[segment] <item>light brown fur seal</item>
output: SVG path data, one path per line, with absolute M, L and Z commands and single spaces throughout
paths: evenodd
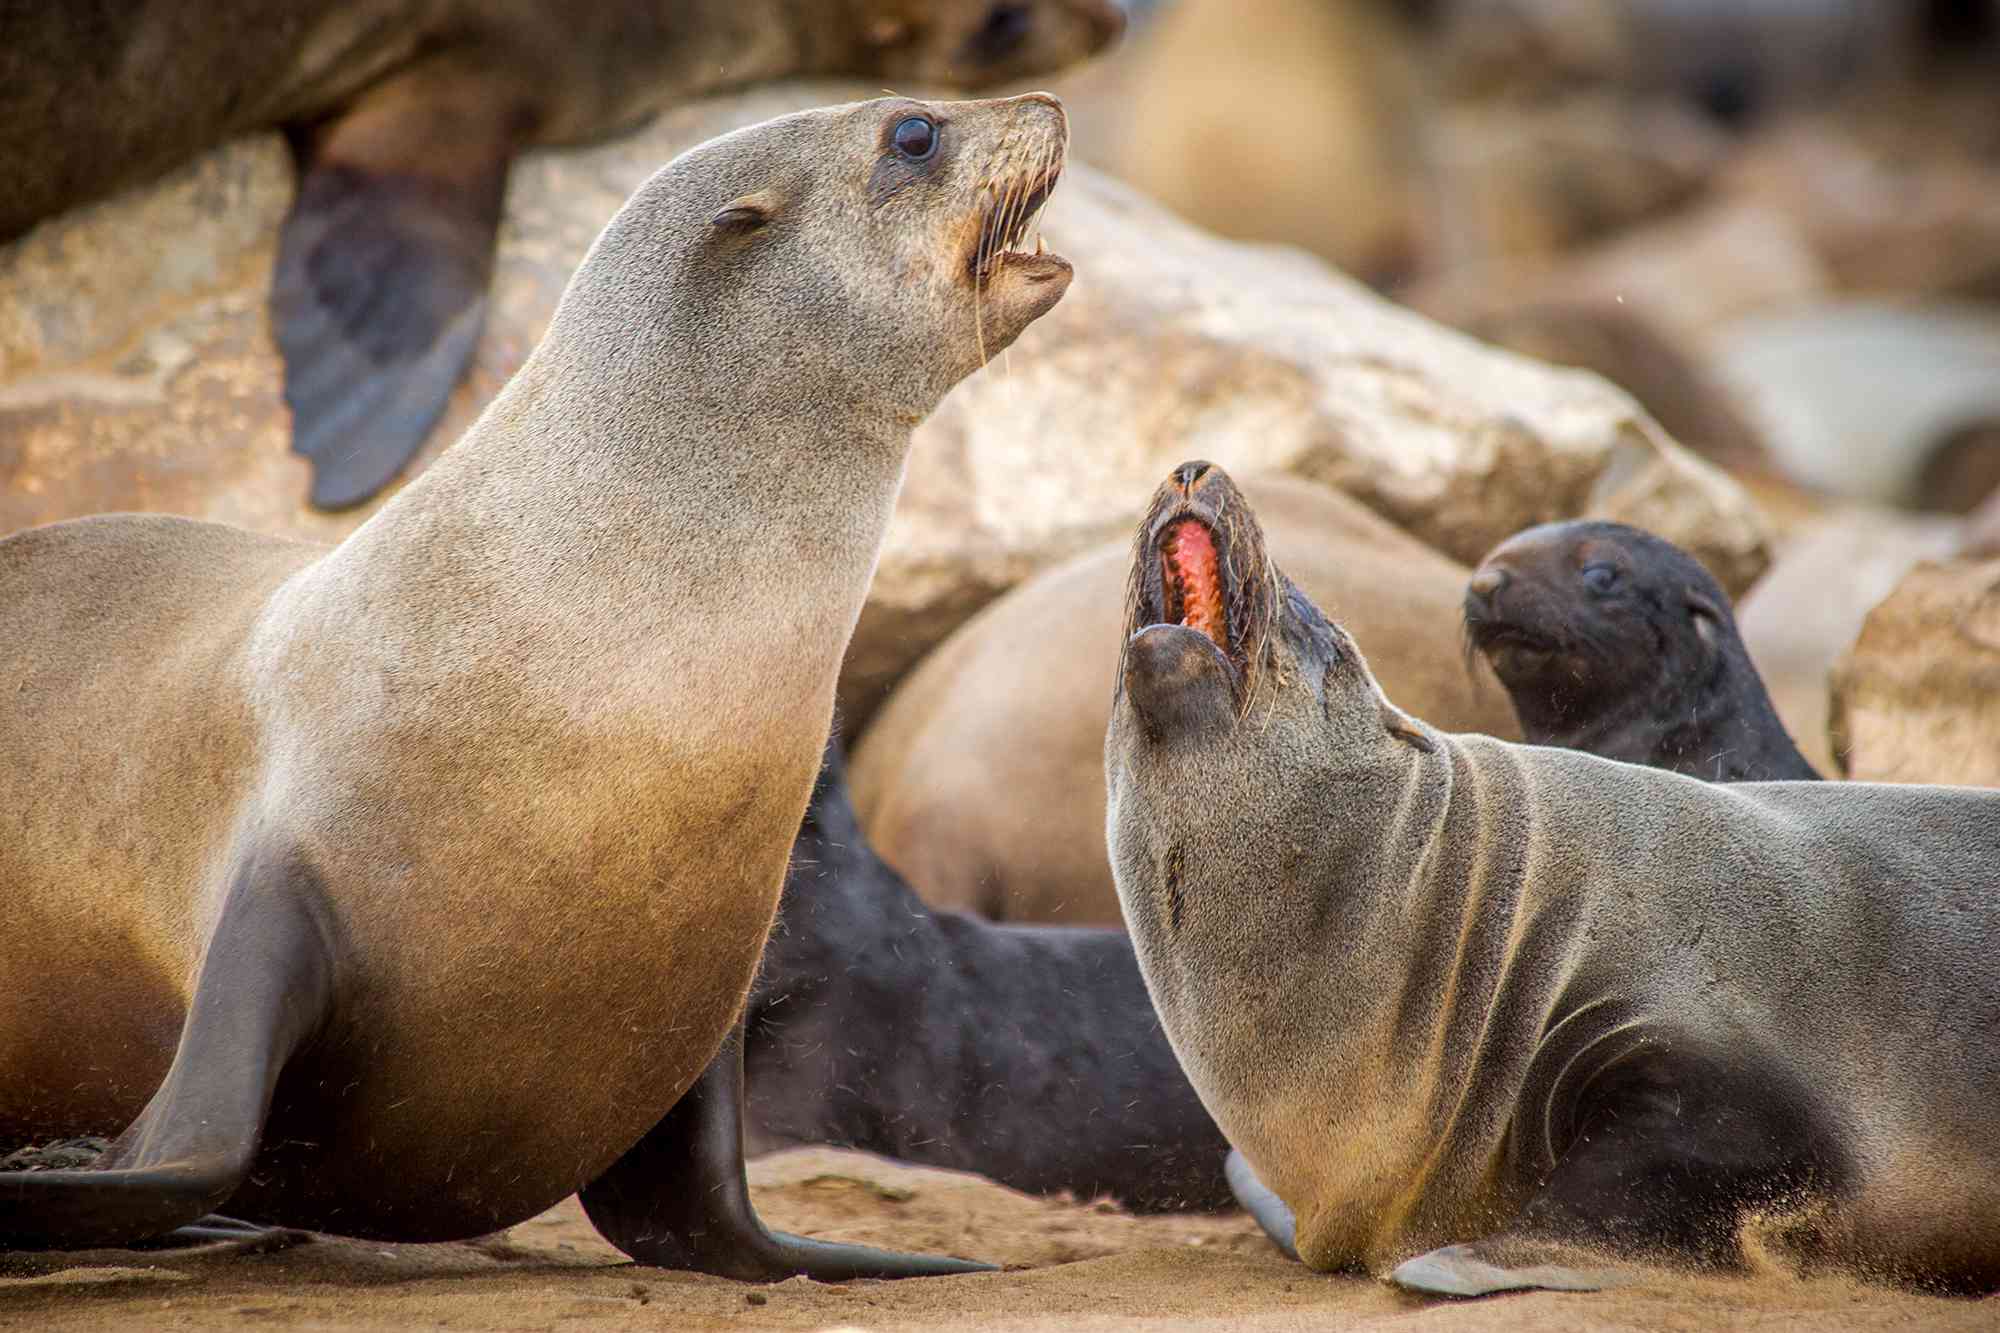
M 1105 851 L 1102 742 L 1118 660 L 1119 593 L 1129 564 L 1129 545 L 1119 540 L 1037 576 L 997 601 L 949 637 L 900 685 L 865 733 L 853 760 L 852 792 L 876 850 L 934 905 L 979 912 L 993 919 L 1078 925 L 1122 923 Z M 1397 702 L 1453 728 L 1516 738 L 1520 734 L 1507 695 L 1482 661 L 1468 671 L 1458 652 L 1455 623 L 1468 571 L 1348 497 L 1312 482 L 1278 476 L 1245 480 L 1273 548 L 1306 588 L 1367 632 Z
M 338 509 L 368 499 L 403 467 L 437 420 L 479 337 L 506 179 L 514 156 L 534 146 L 582 142 L 630 126 L 672 104 L 777 76 L 845 73 L 916 85 L 980 87 L 1054 70 L 1101 49 L 1121 32 L 1125 17 L 1116 0 L 695 0 L 290 0 L 193 5 L 160 0 L 100 0 L 94 3 L 0 5 L 0 242 L 59 211 L 158 175 L 237 133 L 283 126 L 300 157 L 300 190 L 283 232 L 270 303 L 298 451 L 314 463 L 313 503 Z
M 222 1204 L 247 1219 L 387 1239 L 464 1238 L 516 1223 L 578 1189 L 592 1221 L 633 1258 L 750 1278 L 958 1271 L 967 1266 L 770 1235 L 751 1211 L 741 1171 L 739 1018 L 830 724 L 834 683 L 898 488 L 911 430 L 959 379 L 1061 298 L 1068 263 L 1014 250 L 1061 167 L 1067 132 L 1060 104 L 1036 94 L 998 102 L 929 104 L 893 99 L 804 112 L 726 135 L 681 155 L 640 188 L 594 243 L 536 351 L 461 442 L 344 543 L 328 551 L 186 520 L 125 516 L 61 523 L 0 541 L 0 808 L 0 891 L 13 926 L 0 941 L 0 1144 L 125 1128 L 96 1168 L 0 1175 L 0 1245 L 122 1244 L 164 1233 Z
M 1348 633 L 1326 620 L 1268 558 L 1255 518 L 1221 470 L 1192 463 L 1162 487 L 1136 539 L 1120 688 L 1106 744 L 1112 862 L 1144 976 L 1180 1062 L 1226 1135 L 1296 1218 L 1296 1252 L 1315 1269 L 1367 1268 L 1417 1291 L 1467 1296 L 1526 1287 L 1588 1289 L 1618 1280 L 1627 1261 L 1741 1266 L 1748 1227 L 1764 1252 L 1883 1277 L 1990 1290 L 2000 1278 L 2000 903 L 2000 793 L 1958 788 L 1792 782 L 1722 785 L 1573 752 L 1442 733 L 1389 705 Z

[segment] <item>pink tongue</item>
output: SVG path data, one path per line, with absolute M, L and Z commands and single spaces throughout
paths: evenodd
M 1226 623 L 1217 555 L 1211 532 L 1197 520 L 1180 521 L 1169 533 L 1163 551 L 1164 559 L 1184 589 L 1184 614 L 1181 623 L 1205 634 L 1221 648 L 1227 652 Z

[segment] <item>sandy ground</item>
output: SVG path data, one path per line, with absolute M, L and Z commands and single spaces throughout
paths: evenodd
M 468 1243 L 394 1246 L 328 1239 L 270 1255 L 108 1252 L 0 1256 L 0 1327 L 58 1330 L 264 1328 L 331 1330 L 452 1329 L 757 1330 L 959 1328 L 998 1329 L 1369 1329 L 1426 1330 L 1987 1329 L 2000 1328 L 2000 1298 L 1981 1302 L 1936 1298 L 1831 1280 L 1654 1278 L 1615 1293 L 1516 1295 L 1462 1303 L 1417 1301 L 1372 1281 L 1315 1275 L 1277 1255 L 1244 1216 L 1135 1218 L 1107 1205 L 1032 1199 L 969 1176 L 905 1167 L 856 1154 L 808 1148 L 754 1162 L 752 1185 L 766 1220 L 796 1232 L 985 1258 L 1007 1266 L 997 1274 L 891 1283 L 818 1284 L 799 1279 L 763 1288 L 635 1266 L 596 1236 L 573 1199 L 498 1237 Z

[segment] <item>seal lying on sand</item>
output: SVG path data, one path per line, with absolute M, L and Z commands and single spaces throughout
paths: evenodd
M 1122 924 L 1105 851 L 1102 748 L 1118 654 L 1118 599 L 1129 561 L 1125 542 L 1086 553 L 1021 585 L 958 629 L 901 683 L 856 747 L 853 797 L 878 851 L 931 903 L 1015 922 Z M 1453 729 L 1519 735 L 1506 695 L 1482 663 L 1469 672 L 1461 662 L 1454 626 L 1468 571 L 1343 494 L 1302 479 L 1271 475 L 1244 481 L 1274 548 L 1311 594 L 1336 607 L 1367 633 L 1397 703 Z
M 1818 778 L 1786 732 L 1737 629 L 1726 594 L 1697 561 L 1672 543 L 1626 524 L 1583 520 L 1537 526 L 1506 540 L 1486 557 L 1467 584 L 1463 614 L 1468 643 L 1484 654 L 1510 693 L 1528 743 L 1559 746 L 1717 781 Z
M 839 742 L 833 742 L 809 807 L 746 1020 L 746 1131 L 753 1150 L 822 1142 L 979 1174 L 1024 1192 L 1108 1196 L 1137 1211 L 1216 1210 L 1234 1205 L 1222 1168 L 1227 1146 L 1175 1061 L 1140 977 L 1131 942 L 1120 928 L 998 927 L 971 915 L 929 909 L 869 847 L 847 797 Z
M 67 1247 L 124 1243 L 167 1232 L 223 1204 L 238 1218 L 392 1240 L 481 1235 L 529 1217 L 575 1190 L 606 1237 L 641 1261 L 754 1278 L 961 1271 L 965 1266 L 769 1234 L 750 1209 L 740 1163 L 740 1016 L 830 724 L 834 683 L 897 491 L 911 430 L 962 376 L 1058 301 L 1071 276 L 1066 261 L 1015 249 L 1061 168 L 1068 129 L 1059 103 L 1037 95 L 936 106 L 894 98 L 791 115 L 698 146 L 657 173 L 608 224 L 575 276 L 544 340 L 475 426 L 424 476 L 332 551 L 179 519 L 125 516 L 52 525 L 0 543 L 0 806 L 11 813 L 0 877 L 12 924 L 0 951 L 0 1145 L 125 1128 L 95 1168 L 0 1176 L 0 1245 Z
M 533 146 L 582 142 L 632 125 L 671 104 L 781 75 L 851 73 L 894 81 L 974 87 L 1045 72 L 1083 58 L 1116 38 L 1125 20 L 1116 0 L 849 0 L 600 0 L 584 6 L 544 0 L 292 0 L 179 5 L 115 0 L 86 4 L 14 4 L 0 8 L 0 242 L 54 213 L 160 174 L 233 135 L 282 125 L 300 157 L 300 189 L 282 236 L 270 303 L 298 451 L 314 462 L 313 503 L 333 509 L 365 501 L 402 469 L 437 420 L 479 336 L 507 174 L 514 156 Z
M 1410 1289 L 1463 1296 L 1527 1287 L 1589 1289 L 1618 1279 L 1620 1260 L 1741 1264 L 1746 1228 L 1769 1250 L 1866 1274 L 1984 1289 L 2000 1283 L 2000 1054 L 1990 1036 L 2000 1022 L 2000 794 L 1973 789 L 1791 782 L 1724 786 L 1577 753 L 1439 732 L 1388 704 L 1354 644 L 1274 567 L 1250 509 L 1221 471 L 1192 463 L 1161 488 L 1135 542 L 1124 659 L 1106 752 L 1114 872 L 1146 981 L 1180 1061 L 1226 1135 L 1297 1218 L 1296 1251 L 1311 1267 L 1384 1269 Z

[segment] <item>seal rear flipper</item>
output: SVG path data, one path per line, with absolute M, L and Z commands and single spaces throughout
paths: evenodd
M 283 226 L 270 304 L 274 333 L 285 362 L 285 397 L 293 418 L 293 449 L 313 462 L 312 504 L 332 510 L 364 502 L 398 474 L 422 445 L 471 359 L 483 322 L 507 172 L 527 121 L 515 98 L 478 75 L 426 66 L 404 73 L 375 88 L 341 118 L 293 137 L 302 172 L 297 198 Z
M 903 1254 L 862 1246 L 820 1241 L 768 1230 L 756 1213 L 749 1195 L 742 1148 L 743 1026 L 740 1018 L 713 1061 L 664 1119 L 602 1175 L 579 1191 L 584 1211 L 607 1239 L 638 1262 L 752 1281 L 775 1281 L 802 1275 L 820 1281 L 927 1276 L 993 1271 L 992 1265 L 951 1258 Z
M 1299 1260 L 1295 1242 L 1296 1223 L 1293 1212 L 1258 1176 L 1239 1150 L 1232 1147 L 1225 1161 L 1225 1174 L 1232 1192 L 1240 1204 L 1257 1222 L 1274 1244 L 1290 1259 Z
M 94 1166 L 0 1174 L 0 1249 L 65 1249 L 121 1246 L 168 1235 L 190 1224 L 213 1225 L 209 1215 L 234 1193 L 247 1175 L 258 1150 L 273 1090 L 286 1061 L 316 1032 L 334 1000 L 331 932 L 309 872 L 284 862 L 247 862 L 232 884 L 207 949 L 179 1044 L 165 1079 L 139 1117 L 107 1148 Z
M 1576 1261 L 1575 1250 L 1515 1236 L 1496 1236 L 1474 1244 L 1445 1246 L 1404 1262 L 1391 1271 L 1390 1280 L 1407 1290 L 1432 1295 L 1472 1297 L 1515 1291 L 1536 1290 L 1590 1292 L 1630 1283 L 1634 1276 L 1616 1267 Z

